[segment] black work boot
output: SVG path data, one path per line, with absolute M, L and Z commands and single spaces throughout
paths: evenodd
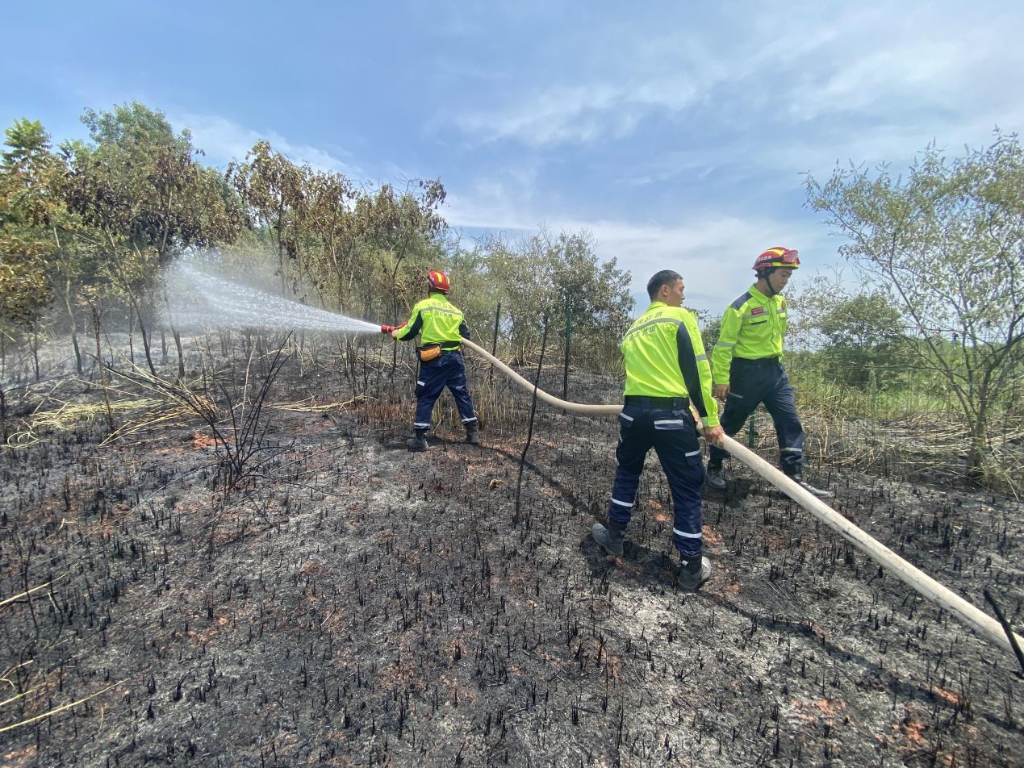
M 593 527 L 593 537 L 598 544 L 609 554 L 620 556 L 623 554 L 624 545 L 625 529 L 609 519 L 607 527 L 601 524 L 595 524 Z
M 480 445 L 479 432 L 479 425 L 477 422 L 473 422 L 466 425 L 466 438 L 465 442 L 472 445 Z
M 795 481 L 799 485 L 816 497 L 824 499 L 833 497 L 832 493 L 826 490 L 818 488 L 805 481 L 802 477 L 802 471 L 799 469 L 792 473 L 787 473 L 789 477 Z
M 428 450 L 428 445 L 425 430 L 416 430 L 414 437 L 406 441 L 407 449 L 412 452 L 422 452 Z
M 715 465 L 709 464 L 707 468 L 706 477 L 706 483 L 712 488 L 719 490 L 723 490 L 728 486 L 722 475 L 722 469 L 721 465 Z
M 686 591 L 696 592 L 710 577 L 712 570 L 711 562 L 705 557 L 696 557 L 681 560 L 681 569 L 677 581 L 680 588 Z

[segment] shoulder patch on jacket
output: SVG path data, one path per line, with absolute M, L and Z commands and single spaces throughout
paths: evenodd
M 750 299 L 752 298 L 752 294 L 748 291 L 743 294 L 732 302 L 731 306 L 734 310 L 739 311 L 743 305 Z

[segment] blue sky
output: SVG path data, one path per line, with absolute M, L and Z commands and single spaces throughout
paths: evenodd
M 41 120 L 57 140 L 84 134 L 78 119 L 86 106 L 101 110 L 134 99 L 164 111 L 177 128 L 189 127 L 210 163 L 223 166 L 263 137 L 290 157 L 374 183 L 440 176 L 450 194 L 444 215 L 469 241 L 487 231 L 590 230 L 601 252 L 632 271 L 638 294 L 650 273 L 665 267 L 678 269 L 686 279 L 688 304 L 717 313 L 749 283 L 755 254 L 774 244 L 798 248 L 807 269 L 839 266 L 835 241 L 817 215 L 803 208 L 802 172 L 825 178 L 837 162 L 906 165 L 931 140 L 953 152 L 988 142 L 994 127 L 1018 132 L 1024 123 L 1024 6 L 1003 2 L 729 2 L 563 3 L 551 1 L 342 3 L 274 2 L 45 2 L 5 7 L 0 125 L 22 116 Z

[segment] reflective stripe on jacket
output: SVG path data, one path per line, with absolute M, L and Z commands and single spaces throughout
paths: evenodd
M 788 324 L 787 302 L 783 296 L 777 294 L 770 298 L 761 293 L 754 285 L 726 309 L 722 319 L 720 336 L 712 354 L 714 384 L 728 384 L 730 380 L 730 370 L 732 358 L 757 359 L 772 357 L 782 358 L 784 339 Z
M 401 341 L 409 340 L 421 333 L 421 345 L 460 343 L 462 338 L 470 338 L 469 331 L 465 323 L 463 313 L 451 303 L 443 293 L 432 293 L 429 297 L 417 303 L 413 308 L 406 327 L 401 329 L 394 337 Z
M 624 394 L 653 397 L 688 397 L 706 426 L 718 426 L 718 407 L 711 395 L 711 372 L 696 319 L 691 312 L 681 307 L 671 307 L 655 300 L 642 316 L 635 321 L 625 335 L 620 347 L 625 360 L 626 382 Z

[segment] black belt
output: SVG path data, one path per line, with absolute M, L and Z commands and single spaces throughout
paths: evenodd
M 626 395 L 624 399 L 626 406 L 633 406 L 646 407 L 650 408 L 654 407 L 676 409 L 684 409 L 689 407 L 689 397 L 655 397 L 632 395 Z
M 734 357 L 733 362 L 744 365 L 765 367 L 778 365 L 780 363 L 780 359 L 777 355 L 776 356 L 768 357 L 753 359 Z

